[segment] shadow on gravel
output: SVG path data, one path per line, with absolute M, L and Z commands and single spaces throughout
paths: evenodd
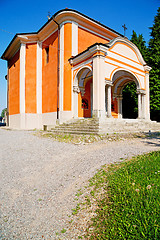
M 141 138 L 146 140 L 144 142 L 144 143 L 150 145 L 157 147 L 160 147 L 160 132 L 148 132 L 150 133 L 145 133 L 143 137 Z

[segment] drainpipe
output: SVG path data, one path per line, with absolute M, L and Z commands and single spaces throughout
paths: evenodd
M 58 49 L 57 64 L 57 120 L 59 120 L 59 89 L 60 75 L 60 26 L 57 22 L 57 20 L 56 22 L 52 16 L 52 20 L 57 24 L 58 28 Z

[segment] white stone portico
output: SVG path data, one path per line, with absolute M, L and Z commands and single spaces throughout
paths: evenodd
M 147 66 L 140 52 L 136 46 L 126 38 L 121 37 L 117 37 L 111 41 L 107 44 L 97 43 L 89 47 L 83 52 L 69 59 L 69 61 L 72 66 L 72 76 L 73 88 L 72 107 L 73 105 L 72 113 L 74 118 L 78 118 L 78 94 L 84 95 L 85 91 L 85 86 L 88 78 L 92 79 L 93 88 L 91 96 L 92 108 L 92 116 L 103 120 L 104 119 L 113 118 L 112 109 L 112 102 L 115 98 L 117 102 L 117 118 L 122 119 L 122 97 L 123 99 L 122 91 L 125 86 L 130 82 L 135 82 L 137 90 L 138 98 L 138 119 L 150 120 L 149 97 L 149 71 L 152 69 L 148 66 Z

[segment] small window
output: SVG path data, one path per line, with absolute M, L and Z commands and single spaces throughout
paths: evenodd
M 44 50 L 46 50 L 46 65 L 49 61 L 49 47 L 48 47 Z

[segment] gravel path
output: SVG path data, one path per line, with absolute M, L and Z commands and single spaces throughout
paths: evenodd
M 104 142 L 87 145 L 78 145 L 56 142 L 51 139 L 42 138 L 34 136 L 32 132 L 22 131 L 9 131 L 0 129 L 1 148 L 0 153 L 0 239 L 17 239 L 15 240 L 32 239 L 36 240 L 39 239 L 58 239 L 55 233 L 60 231 L 65 227 L 65 223 L 68 219 L 67 215 L 71 214 L 71 209 L 75 207 L 76 203 L 74 200 L 76 191 L 86 183 L 86 182 L 95 172 L 102 165 L 120 160 L 120 159 L 143 153 L 160 149 L 160 138 L 127 140 L 115 142 Z

